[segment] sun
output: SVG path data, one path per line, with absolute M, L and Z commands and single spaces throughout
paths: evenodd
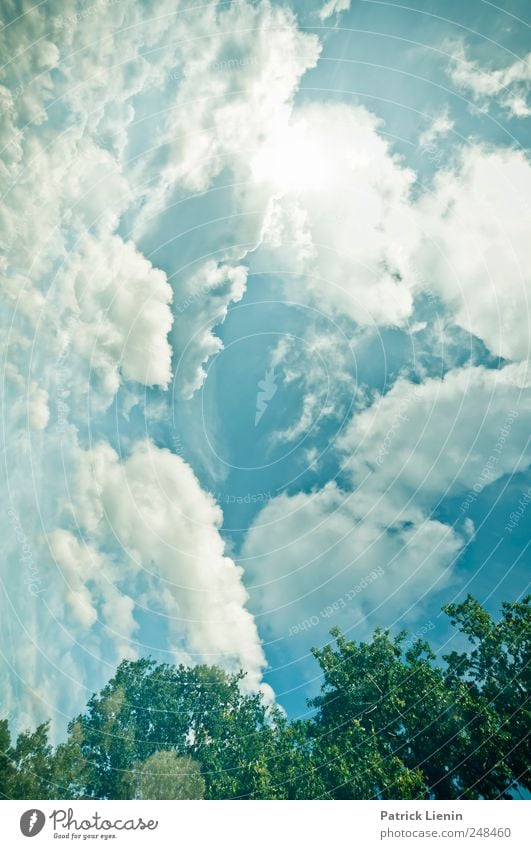
M 251 166 L 252 175 L 256 182 L 272 184 L 276 191 L 283 193 L 303 194 L 320 191 L 325 185 L 329 174 L 328 155 L 319 140 L 308 132 L 305 123 L 294 126 L 284 126 L 275 130 L 265 141 L 252 161 Z

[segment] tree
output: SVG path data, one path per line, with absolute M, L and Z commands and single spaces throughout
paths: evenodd
M 270 765 L 274 750 L 276 711 L 269 711 L 259 694 L 245 694 L 241 690 L 242 673 L 230 675 L 215 667 L 199 666 L 192 668 L 158 665 L 151 659 L 121 662 L 115 675 L 98 696 L 91 697 L 86 712 L 71 723 L 70 732 L 76 727 L 80 738 L 80 748 L 86 767 L 85 791 L 89 798 L 130 798 L 134 796 L 135 766 L 160 750 L 171 750 L 181 757 L 189 756 L 199 763 L 206 785 L 206 798 L 265 798 L 276 776 Z
M 530 626 L 529 607 L 531 595 L 519 602 L 503 603 L 501 619 L 496 623 L 472 596 L 468 595 L 461 605 L 452 604 L 443 608 L 452 621 L 469 640 L 473 647 L 472 652 L 453 652 L 444 658 L 448 665 L 449 676 L 464 680 L 471 701 L 477 704 L 481 702 L 487 705 L 492 724 L 486 728 L 472 726 L 470 730 L 474 755 L 470 759 L 469 770 L 480 792 L 487 797 L 499 787 L 506 798 L 517 783 L 531 790 L 531 779 L 529 768 L 531 753 L 529 730 L 531 723 L 529 699 L 531 664 Z
M 199 766 L 189 757 L 178 757 L 174 751 L 158 751 L 136 766 L 134 772 L 135 798 L 152 800 L 163 799 L 203 799 L 205 792 L 205 782 L 201 774 Z
M 243 673 L 230 674 L 212 666 L 178 667 L 147 660 L 123 661 L 107 685 L 90 699 L 85 712 L 70 722 L 68 739 L 53 750 L 48 741 L 48 724 L 21 733 L 13 744 L 6 719 L 0 722 L 0 798 L 87 798 L 331 799 L 510 798 L 521 786 L 531 790 L 529 771 L 529 599 L 503 605 L 501 618 L 496 623 L 471 595 L 463 603 L 445 608 L 453 624 L 470 643 L 470 651 L 452 652 L 438 660 L 426 642 L 418 640 L 406 648 L 404 632 L 394 637 L 379 628 L 368 642 L 349 641 L 337 628 L 331 632 L 335 643 L 313 651 L 324 675 L 320 694 L 308 704 L 316 712 L 309 720 L 289 722 L 280 709 L 266 705 L 261 695 L 242 690 Z
M 89 778 L 89 769 L 81 748 L 82 734 L 78 723 L 74 722 L 70 724 L 70 733 L 67 741 L 58 745 L 53 755 L 53 794 L 51 798 L 68 799 L 88 798 L 87 793 L 87 786 Z
M 13 797 L 12 791 L 13 787 L 14 767 L 11 758 L 11 736 L 9 730 L 8 719 L 0 720 L 0 798 L 8 799 Z
M 329 792 L 336 798 L 511 798 L 518 785 L 530 789 L 528 766 L 529 762 L 529 601 L 503 605 L 503 618 L 496 624 L 476 600 L 469 596 L 462 605 L 450 605 L 445 609 L 459 629 L 474 645 L 473 652 L 453 653 L 443 658 L 446 666 L 439 665 L 428 644 L 419 639 L 404 653 L 405 632 L 392 639 L 388 632 L 377 629 L 371 643 L 349 642 L 337 629 L 332 632 L 337 644 L 314 652 L 325 676 L 321 694 L 311 704 L 319 710 L 310 729 Z
M 421 798 L 427 795 L 427 786 L 422 773 L 414 764 L 410 766 L 403 760 L 403 744 L 407 737 L 407 730 L 404 724 L 404 695 L 402 687 L 405 671 L 400 660 L 400 638 L 391 641 L 387 632 L 377 630 L 371 643 L 355 643 L 346 640 L 337 628 L 331 632 L 336 639 L 336 648 L 329 646 L 313 652 L 321 667 L 324 678 L 320 696 L 311 701 L 310 705 L 319 709 L 310 727 L 310 734 L 314 740 L 320 772 L 324 777 L 331 798 L 347 799 L 386 798 Z
M 27 730 L 19 734 L 15 746 L 11 745 L 11 740 L 7 720 L 0 722 L 0 793 L 4 798 L 27 799 L 44 799 L 53 798 L 54 784 L 52 748 L 48 741 L 48 723 L 40 724 L 33 733 Z

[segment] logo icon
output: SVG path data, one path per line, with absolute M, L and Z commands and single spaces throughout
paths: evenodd
M 274 372 L 274 368 L 273 368 L 265 372 L 264 379 L 258 382 L 258 387 L 260 391 L 257 394 L 256 403 L 255 426 L 256 427 L 264 414 L 268 406 L 268 404 L 272 399 L 277 391 L 276 376 Z
M 33 837 L 40 833 L 45 824 L 46 818 L 44 813 L 37 809 L 30 809 L 22 814 L 20 821 L 20 829 L 23 835 L 27 837 Z

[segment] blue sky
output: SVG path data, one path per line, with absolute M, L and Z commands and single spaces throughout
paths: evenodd
M 3 158 L 2 264 L 4 499 L 0 645 L 5 708 L 16 728 L 50 717 L 57 735 L 124 657 L 213 663 L 247 672 L 247 684 L 299 717 L 319 684 L 310 649 L 323 643 L 336 623 L 354 639 L 366 638 L 377 625 L 425 634 L 442 654 L 455 644 L 440 606 L 471 592 L 491 610 L 526 593 L 531 492 L 529 414 L 531 406 L 529 297 L 531 293 L 529 232 L 530 32 L 526 3 L 432 2 L 412 5 L 366 0 L 213 3 L 49 2 L 24 11 L 12 0 L 0 36 L 6 61 L 0 83 Z

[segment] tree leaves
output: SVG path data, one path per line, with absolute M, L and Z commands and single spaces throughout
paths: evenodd
M 335 643 L 312 651 L 323 673 L 321 693 L 308 703 L 315 711 L 311 719 L 289 722 L 278 708 L 266 707 L 260 695 L 242 692 L 243 672 L 232 676 L 217 667 L 158 664 L 150 658 L 122 662 L 106 686 L 89 700 L 86 711 L 71 722 L 67 741 L 54 749 L 48 744 L 48 725 L 21 733 L 13 746 L 6 720 L 0 722 L 0 795 L 6 798 L 163 798 L 330 799 L 511 798 L 520 787 L 531 789 L 529 773 L 529 600 L 503 604 L 501 618 L 496 623 L 472 596 L 444 608 L 453 623 L 470 642 L 470 651 L 452 652 L 438 661 L 428 643 L 421 639 L 405 644 L 406 633 L 395 636 L 378 628 L 369 642 L 348 641 L 338 628 L 331 631 Z

